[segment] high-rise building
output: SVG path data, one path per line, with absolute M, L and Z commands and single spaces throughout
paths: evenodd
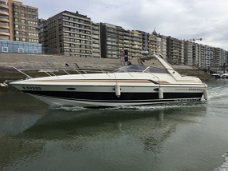
M 144 32 L 142 32 L 142 50 L 145 52 L 149 53 L 149 35 L 151 34 Z
M 44 47 L 45 41 L 45 35 L 46 35 L 44 30 L 46 30 L 47 25 L 46 24 L 46 20 L 44 19 L 39 19 L 38 22 L 38 31 L 39 43 L 41 43 Z
M 43 33 L 39 33 L 42 35 L 43 34 L 45 39 L 43 43 L 44 47 L 46 53 L 66 55 L 66 56 L 89 57 L 93 56 L 92 55 L 92 42 L 93 40 L 97 42 L 97 38 L 96 40 L 92 38 L 92 22 L 90 18 L 84 15 L 82 15 L 77 12 L 75 12 L 63 11 L 48 19 L 43 23 L 43 28 L 42 26 Z M 94 29 L 93 31 L 96 35 L 99 34 L 96 30 L 97 29 L 94 24 Z
M 197 43 L 193 43 L 192 50 L 193 65 L 194 66 L 195 66 L 199 67 L 200 65 L 201 60 L 200 45 Z
M 22 4 L 22 3 L 18 1 L 8 0 L 0 0 L 0 40 L 10 40 L 27 42 L 38 43 L 38 29 L 37 31 L 38 23 L 38 10 L 37 8 Z
M 199 55 L 200 53 L 199 60 L 199 68 L 203 69 L 207 69 L 206 64 L 206 46 L 204 45 L 199 45 Z
M 210 68 L 215 71 L 218 70 L 223 70 L 223 68 L 225 64 L 225 51 L 223 49 L 219 48 L 213 48 L 213 57 Z
M 0 40 L 13 40 L 13 34 L 12 17 L 12 1 L 10 0 L 0 0 Z
M 131 59 L 132 57 L 131 53 L 132 55 L 131 41 L 131 34 L 130 30 L 124 30 L 124 33 L 123 40 L 124 38 L 123 42 L 124 40 L 124 45 L 123 49 L 127 50 L 128 51 L 128 55 Z
M 98 23 L 92 23 L 92 57 L 96 57 L 100 58 L 101 56 L 101 51 L 100 36 L 100 24 Z
M 126 44 L 127 47 L 125 40 L 124 42 L 124 37 L 127 35 L 122 27 L 110 24 L 105 23 L 101 23 L 101 48 L 102 46 L 101 52 L 101 56 L 105 58 L 120 58 L 120 49 L 123 49 Z
M 200 61 L 199 65 L 200 63 L 199 67 L 202 69 L 210 70 L 212 65 L 213 61 L 214 54 L 213 47 L 212 47 L 205 45 L 201 45 L 199 46 L 200 52 Z
M 175 38 L 171 37 L 167 37 L 167 59 L 169 63 L 177 65 L 184 64 L 184 42 L 181 40 L 179 40 Z
M 228 51 L 225 51 L 225 67 L 224 67 L 227 71 L 228 67 Z
M 153 53 L 158 54 L 158 48 L 157 37 L 157 33 L 154 31 L 153 33 L 149 35 L 149 54 L 155 54 Z
M 167 59 L 167 40 L 166 36 L 164 36 L 160 34 L 159 34 L 155 31 L 154 30 L 152 34 L 149 34 L 149 52 L 150 54 L 157 53 L 155 54 L 160 54 L 165 58 L 163 59 Z
M 193 45 L 194 43 L 190 41 L 184 41 L 184 64 L 187 65 L 192 66 L 193 64 Z
M 10 0 L 0 0 L 0 52 L 8 53 L 6 52 L 15 53 L 42 53 L 42 49 L 41 44 L 38 44 L 38 9 L 34 7 L 26 5 L 18 1 Z
M 131 33 L 131 54 L 132 58 L 138 58 L 142 56 L 143 44 L 143 32 L 138 30 L 132 30 Z
M 22 4 L 22 3 L 17 1 L 13 1 L 12 5 L 13 17 L 13 29 L 14 33 L 13 40 L 18 41 L 29 42 L 38 43 L 39 38 L 38 37 L 38 29 L 37 31 L 38 25 L 38 9 L 34 7 Z

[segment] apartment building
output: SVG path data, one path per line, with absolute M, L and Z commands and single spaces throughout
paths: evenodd
M 165 58 L 163 59 L 167 60 L 167 42 L 166 38 L 167 40 L 166 36 L 161 35 L 159 34 L 157 38 L 157 44 L 158 50 L 158 54 L 160 54 Z
M 101 51 L 100 36 L 100 24 L 98 23 L 92 23 L 92 57 L 95 57 L 100 58 L 101 56 Z
M 43 44 L 45 49 L 45 52 L 51 54 L 59 54 L 68 56 L 87 57 L 92 57 L 92 41 L 97 41 L 97 34 L 99 35 L 96 25 L 94 25 L 94 30 L 92 30 L 92 24 L 91 20 L 89 17 L 80 14 L 76 12 L 63 11 L 48 19 L 43 23 L 42 33 L 44 36 Z M 92 31 L 96 34 L 92 39 Z
M 12 22 L 13 24 L 12 19 L 12 1 L 10 0 L 0 0 L 0 40 L 13 40 L 13 29 Z
M 194 66 L 199 67 L 200 65 L 201 60 L 200 45 L 197 43 L 193 43 L 192 50 L 193 65 Z
M 228 51 L 225 51 L 225 69 L 228 69 Z
M 199 46 L 200 50 L 200 63 L 199 67 L 202 69 L 210 70 L 213 62 L 214 52 L 213 47 L 212 47 L 205 45 L 201 45 Z
M 184 42 L 175 38 L 171 37 L 167 37 L 167 59 L 169 63 L 177 65 L 184 64 Z
M 46 35 L 44 31 L 45 30 L 47 29 L 44 27 L 48 27 L 46 25 L 46 20 L 44 19 L 39 19 L 38 22 L 38 30 L 39 44 L 40 42 L 43 46 L 45 43 L 45 35 Z
M 14 33 L 13 40 L 17 41 L 30 42 L 34 43 L 38 43 L 39 38 L 38 37 L 38 29 L 37 31 L 38 23 L 38 9 L 34 7 L 22 4 L 22 3 L 17 1 L 13 1 L 12 5 L 13 13 L 13 29 Z
M 37 29 L 38 23 L 38 9 L 34 7 L 26 5 L 18 1 L 8 0 L 0 0 L 0 40 L 10 40 L 28 42 L 34 43 L 38 43 L 38 33 Z
M 153 33 L 149 34 L 149 44 L 148 42 L 149 52 L 150 54 L 157 53 L 155 54 L 160 54 L 165 58 L 163 59 L 167 59 L 167 40 L 166 36 L 164 36 L 160 34 L 158 34 L 155 30 Z
M 215 71 L 218 70 L 223 70 L 223 68 L 225 64 L 225 55 L 226 55 L 224 50 L 220 48 L 214 48 L 212 49 L 213 53 L 213 59 L 211 61 L 210 69 Z
M 190 41 L 184 41 L 184 64 L 187 65 L 192 66 L 193 64 L 193 45 L 194 43 Z
M 155 54 L 153 53 L 158 54 L 158 47 L 157 38 L 157 34 L 155 31 L 151 34 L 149 34 L 148 49 L 149 47 L 149 54 Z
M 34 7 L 26 5 L 25 6 L 22 2 L 11 0 L 0 0 L 0 52 L 9 53 L 7 52 L 14 53 L 42 53 L 42 49 L 41 44 L 38 43 L 38 32 L 37 28 L 38 24 L 38 9 Z
M 124 30 L 124 36 L 123 37 L 124 45 L 123 49 L 127 50 L 128 52 L 128 57 L 131 58 L 132 58 L 132 51 L 131 42 L 132 42 L 131 38 L 132 40 L 131 35 L 131 31 L 129 30 Z
M 120 58 L 120 50 L 125 48 L 129 48 L 129 35 L 127 31 L 126 33 L 126 30 L 119 26 L 114 25 L 106 23 L 101 23 L 101 56 L 105 58 Z M 126 37 L 126 41 L 125 39 Z
M 131 33 L 131 54 L 132 58 L 137 58 L 142 56 L 143 44 L 143 32 L 138 30 L 132 30 Z
M 145 32 L 142 32 L 142 51 L 150 53 L 149 52 L 149 38 L 150 34 Z

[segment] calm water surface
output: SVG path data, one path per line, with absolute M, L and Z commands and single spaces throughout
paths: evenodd
M 72 108 L 63 107 L 57 108 L 51 108 L 31 97 L 13 90 L 0 90 L 0 171 L 38 171 L 42 170 L 49 171 L 60 171 L 64 170 L 69 171 L 107 171 L 105 170 L 131 171 L 228 171 L 228 80 L 217 81 L 209 82 L 209 101 L 206 103 L 198 103 L 175 105 L 155 106 L 143 107 L 96 109 Z

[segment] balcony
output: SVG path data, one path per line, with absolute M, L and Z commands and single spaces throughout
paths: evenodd
M 0 16 L 0 22 L 9 22 L 9 18 L 5 17 L 7 18 L 3 17 Z
M 9 16 L 9 12 L 7 11 L 0 10 L 0 16 L 3 15 Z
M 8 9 L 9 7 L 4 3 L 0 3 L 0 7 L 3 8 Z
M 0 29 L 9 29 L 10 28 L 9 25 L 2 25 L 2 23 L 0 23 Z M 1 31 L 0 30 L 0 32 L 1 32 Z
M 2 32 L 0 30 L 0 36 L 10 36 L 10 33 Z

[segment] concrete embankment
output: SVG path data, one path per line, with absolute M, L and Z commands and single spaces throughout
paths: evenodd
M 30 55 L 24 54 L 14 54 L 0 53 L 0 81 L 5 80 L 9 80 L 25 78 L 25 76 L 14 69 L 13 66 L 19 69 L 32 76 L 45 76 L 45 73 L 37 72 L 40 70 L 46 70 L 46 71 L 50 70 L 55 71 L 54 73 L 58 75 L 61 74 L 66 74 L 65 71 L 72 73 L 76 73 L 79 71 L 83 73 L 83 70 L 92 70 L 96 71 L 109 70 L 121 66 L 121 61 L 117 59 L 95 58 L 81 58 L 64 56 L 50 55 L 41 55 L 35 54 L 37 55 L 31 54 Z
M 55 71 L 54 73 L 58 75 L 61 74 L 66 74 L 65 71 L 72 73 L 84 72 L 84 70 L 90 70 L 91 72 L 104 71 L 110 71 L 115 68 L 117 68 L 123 65 L 119 59 L 97 58 L 83 58 L 63 56 L 49 55 L 37 55 L 29 54 L 31 55 L 21 54 L 14 54 L 0 53 L 0 82 L 7 80 L 12 80 L 25 78 L 25 76 L 11 67 L 15 67 L 22 70 L 26 73 L 34 77 L 41 76 L 45 76 L 46 74 L 38 71 L 42 69 L 47 71 L 50 70 Z M 187 66 L 174 66 L 175 69 L 183 75 L 188 75 L 197 76 L 201 78 L 202 80 L 206 80 L 211 79 L 210 75 L 196 68 Z M 131 64 L 138 64 L 137 59 L 131 59 Z M 148 65 L 152 61 L 147 61 L 144 65 Z
M 172 67 L 182 75 L 193 76 L 199 77 L 201 80 L 206 81 L 213 79 L 214 79 L 208 72 L 201 70 L 195 67 L 189 66 L 182 66 L 176 65 Z

